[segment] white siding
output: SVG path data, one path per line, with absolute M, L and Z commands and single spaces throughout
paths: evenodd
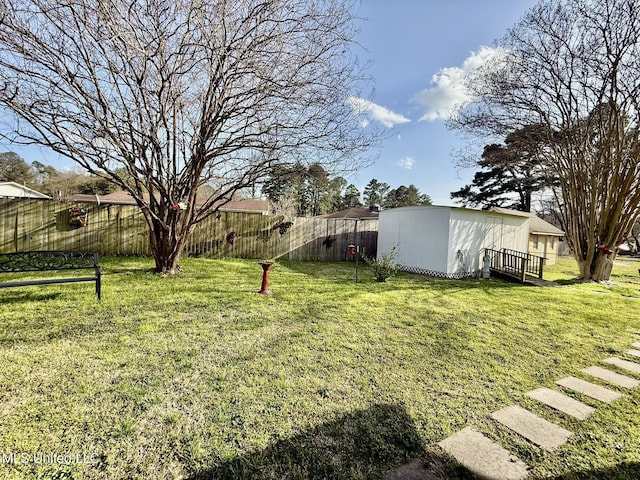
M 450 213 L 449 209 L 445 207 L 405 207 L 396 209 L 381 211 L 379 215 L 378 258 L 387 253 L 398 244 L 396 262 L 404 266 L 412 267 L 442 272 L 446 271 L 447 261 L 448 225 Z
M 478 271 L 481 267 L 483 248 L 499 249 L 504 248 L 526 252 L 528 244 L 528 217 L 516 216 L 484 211 L 453 207 L 426 206 L 422 207 L 406 207 L 381 211 L 379 217 L 378 258 L 387 253 L 398 244 L 396 262 L 403 266 L 450 275 L 460 275 Z
M 502 224 L 495 220 L 503 220 L 498 218 L 489 222 L 486 212 L 463 209 L 452 209 L 450 227 L 448 261 L 446 274 L 475 272 L 480 268 L 481 252 L 487 246 L 487 242 L 491 241 L 488 237 L 492 237 L 496 228 L 501 229 Z

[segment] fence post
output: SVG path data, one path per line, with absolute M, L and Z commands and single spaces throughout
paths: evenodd
M 528 263 L 528 259 L 526 258 L 521 258 L 522 263 L 521 272 L 521 279 L 522 283 L 524 283 L 526 279 L 526 275 Z

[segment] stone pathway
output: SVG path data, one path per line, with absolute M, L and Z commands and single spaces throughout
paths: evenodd
M 630 349 L 625 351 L 626 354 L 637 357 L 640 357 L 640 350 L 632 349 Z
M 604 368 L 597 366 L 593 366 L 584 369 L 581 371 L 592 376 L 621 387 L 626 388 L 634 388 L 640 385 L 640 381 L 621 374 L 616 373 Z
M 623 395 L 608 389 L 574 377 L 567 377 L 555 382 L 556 384 L 585 395 L 605 403 L 610 403 Z
M 527 395 L 552 408 L 567 414 L 580 420 L 584 420 L 596 410 L 594 408 L 554 390 L 548 388 L 542 387 L 527 393 Z
M 469 470 L 482 478 L 492 480 L 522 480 L 527 477 L 529 467 L 502 446 L 469 426 L 443 440 L 438 444 L 441 448 Z M 512 405 L 490 414 L 492 418 L 537 446 L 549 452 L 557 450 L 572 436 L 571 432 L 517 405 Z M 596 409 L 553 389 L 542 387 L 526 393 L 530 397 L 545 405 L 581 420 L 587 419 Z M 619 399 L 623 394 L 575 377 L 570 376 L 555 381 L 559 387 L 570 390 L 607 404 Z M 590 366 L 581 371 L 586 374 L 616 386 L 629 389 L 638 387 L 640 383 L 637 379 L 597 366 Z M 611 357 L 602 362 L 635 374 L 640 374 L 640 364 L 632 361 Z M 625 351 L 626 355 L 640 359 L 640 342 L 634 342 L 630 350 Z
M 528 469 L 526 464 L 512 455 L 505 449 L 482 434 L 468 427 L 440 442 L 439 446 L 470 470 L 482 478 L 494 480 L 521 480 L 526 478 Z
M 635 373 L 640 373 L 640 364 L 630 361 L 624 360 L 614 357 L 610 358 L 603 360 L 607 363 L 629 371 Z
M 565 443 L 572 433 L 567 430 L 552 423 L 534 414 L 527 410 L 516 405 L 513 405 L 491 414 L 491 417 L 532 442 L 533 443 L 548 451 L 553 451 Z

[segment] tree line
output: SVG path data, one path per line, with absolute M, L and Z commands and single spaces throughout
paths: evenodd
M 415 185 L 403 186 L 393 189 L 386 183 L 373 179 L 365 186 L 362 192 L 353 184 L 348 184 L 346 179 L 340 176 L 331 176 L 320 163 L 315 163 L 307 167 L 301 164 L 276 168 L 264 183 L 238 193 L 236 198 L 262 195 L 270 201 L 274 213 L 289 216 L 313 216 L 331 213 L 353 207 L 362 207 L 376 204 L 383 208 L 391 208 L 415 205 L 431 205 L 430 196 L 421 193 Z M 12 181 L 36 190 L 58 200 L 69 200 L 73 194 L 84 194 L 105 195 L 119 189 L 117 185 L 101 177 L 90 175 L 82 171 L 61 171 L 52 166 L 36 161 L 29 163 L 14 152 L 0 153 L 0 181 Z
M 430 196 L 421 193 L 415 185 L 392 188 L 386 183 L 380 182 L 376 179 L 371 179 L 361 192 L 356 186 L 340 176 L 331 176 L 320 163 L 315 163 L 307 167 L 300 164 L 275 169 L 261 187 L 261 192 L 271 203 L 275 213 L 287 215 L 313 216 L 331 213 L 354 207 L 378 205 L 382 208 L 391 208 L 415 205 L 431 205 Z

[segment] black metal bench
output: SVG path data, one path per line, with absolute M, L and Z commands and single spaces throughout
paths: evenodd
M 93 253 L 66 251 L 31 251 L 0 254 L 0 273 L 38 272 L 45 271 L 80 270 L 94 269 L 94 276 L 72 277 L 34 280 L 15 281 L 0 283 L 0 288 L 5 288 L 38 285 L 85 282 L 94 281 L 96 293 L 99 301 L 101 297 L 101 268 L 98 262 L 98 253 Z

